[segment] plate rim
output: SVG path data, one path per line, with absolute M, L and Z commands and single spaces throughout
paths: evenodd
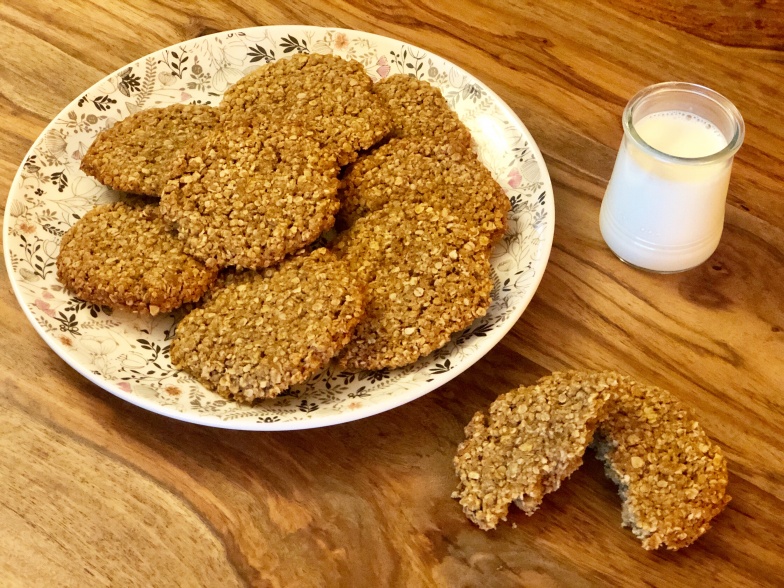
M 181 41 L 155 50 L 129 62 L 106 75 L 82 92 L 59 111 L 37 136 L 23 158 L 9 188 L 9 197 L 16 192 L 25 162 L 37 147 L 40 138 L 54 126 L 60 114 L 75 107 L 81 96 L 91 92 L 120 71 L 160 52 L 197 39 L 207 39 L 232 33 L 252 31 L 291 30 L 331 31 L 377 38 L 385 42 L 402 43 L 411 48 L 439 58 L 480 84 L 503 113 L 522 127 L 530 138 L 529 147 L 537 161 L 541 161 L 543 188 L 547 195 L 547 212 L 553 220 L 545 225 L 538 251 L 537 264 L 541 264 L 541 271 L 537 272 L 525 294 L 507 320 L 480 343 L 472 355 L 453 370 L 435 375 L 432 381 L 420 384 L 415 389 L 399 395 L 391 395 L 369 405 L 350 411 L 298 421 L 260 422 L 242 422 L 223 420 L 213 415 L 201 415 L 182 412 L 171 406 L 164 406 L 151 400 L 121 389 L 102 376 L 93 373 L 69 355 L 61 344 L 41 327 L 25 301 L 12 269 L 8 241 L 6 237 L 12 211 L 7 199 L 3 223 L 3 250 L 7 274 L 17 301 L 27 319 L 44 342 L 72 369 L 103 390 L 133 405 L 159 415 L 192 424 L 229 430 L 248 431 L 291 431 L 333 426 L 367 418 L 393 409 L 418 399 L 456 378 L 480 360 L 498 344 L 519 320 L 535 295 L 548 265 L 553 243 L 555 224 L 554 194 L 549 170 L 538 145 L 526 126 L 508 104 L 480 79 L 460 66 L 434 52 L 402 40 L 356 29 L 289 24 L 249 27 L 222 31 Z

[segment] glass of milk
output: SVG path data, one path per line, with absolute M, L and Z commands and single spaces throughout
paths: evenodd
M 645 88 L 632 98 L 623 112 L 624 136 L 601 207 L 600 227 L 603 238 L 614 253 L 624 262 L 643 269 L 665 273 L 682 271 L 695 267 L 709 258 L 718 245 L 723 227 L 725 204 L 733 158 L 743 141 L 745 129 L 743 119 L 735 106 L 723 96 L 708 88 L 691 83 L 667 82 Z

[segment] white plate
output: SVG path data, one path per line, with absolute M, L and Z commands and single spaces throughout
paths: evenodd
M 431 53 L 399 41 L 357 31 L 299 26 L 272 26 L 231 31 L 194 39 L 148 55 L 106 77 L 65 108 L 46 128 L 26 156 L 10 189 L 4 221 L 4 254 L 13 289 L 25 313 L 46 343 L 79 373 L 111 393 L 150 411 L 197 424 L 245 430 L 283 430 L 326 426 L 370 416 L 414 400 L 457 376 L 487 353 L 515 323 L 532 298 L 547 264 L 553 236 L 554 214 L 552 187 L 542 156 L 526 128 L 509 107 L 484 84 L 460 68 Z M 117 195 L 79 171 L 80 158 L 100 130 L 141 109 L 181 102 L 218 104 L 224 91 L 246 73 L 263 64 L 298 52 L 331 53 L 360 61 L 374 81 L 399 72 L 418 76 L 441 88 L 447 100 L 472 131 L 480 157 L 506 191 L 512 203 L 508 233 L 493 253 L 494 300 L 486 316 L 455 336 L 448 345 L 408 368 L 349 374 L 330 369 L 284 396 L 249 407 L 226 401 L 170 366 L 168 352 L 174 321 L 173 316 L 144 317 L 93 306 L 69 295 L 57 281 L 55 264 L 61 235 L 81 216 L 97 204 L 113 200 Z

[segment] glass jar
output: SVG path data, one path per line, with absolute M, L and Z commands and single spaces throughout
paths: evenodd
M 600 226 L 602 236 L 612 251 L 624 262 L 643 269 L 666 273 L 683 271 L 695 267 L 709 258 L 717 247 L 722 233 L 726 198 L 733 158 L 743 141 L 745 129 L 743 119 L 735 106 L 723 96 L 708 88 L 691 83 L 667 82 L 645 88 L 631 99 L 623 113 L 624 136 L 601 207 Z

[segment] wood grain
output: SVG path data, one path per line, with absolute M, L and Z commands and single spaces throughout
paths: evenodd
M 355 28 L 403 39 L 443 55 L 486 81 L 518 113 L 541 146 L 556 188 L 556 237 L 550 263 L 533 303 L 500 345 L 458 379 L 419 400 L 373 418 L 327 429 L 273 434 L 254 434 L 206 429 L 146 413 L 93 386 L 62 362 L 35 334 L 15 300 L 4 271 L 0 295 L 0 577 L 4 586 L 386 586 L 779 585 L 784 575 L 784 249 L 784 119 L 782 115 L 784 7 L 781 2 L 618 2 L 390 1 L 191 2 L 7 0 L 0 7 L 0 192 L 3 204 L 17 166 L 40 131 L 68 102 L 108 73 L 156 49 L 210 32 L 257 25 L 294 23 Z M 681 553 L 645 552 L 621 525 L 618 494 L 593 457 L 529 519 L 517 511 L 496 532 L 484 533 L 466 522 L 450 493 L 455 483 L 450 462 L 467 420 L 499 394 L 555 368 L 613 368 L 672 390 L 690 405 L 730 458 L 732 502 L 705 537 Z M 748 137 L 734 164 L 724 237 L 712 259 L 693 271 L 673 276 L 646 275 L 623 265 L 605 247 L 598 230 L 599 206 L 621 137 L 620 114 L 628 98 L 645 85 L 674 78 L 712 86 L 733 100 L 745 117 Z

